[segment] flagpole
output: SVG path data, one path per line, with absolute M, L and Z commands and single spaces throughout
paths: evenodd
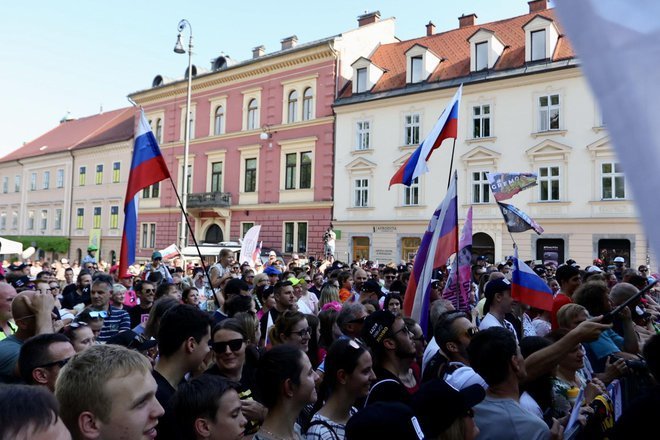
M 447 188 L 449 188 L 451 182 L 452 174 L 453 163 L 455 150 L 456 140 L 456 138 L 454 138 L 453 141 L 452 152 L 450 162 L 449 176 L 448 181 Z
M 514 251 L 517 247 L 517 244 L 512 234 L 508 229 L 507 227 L 507 231 L 508 231 L 513 243 L 513 245 Z

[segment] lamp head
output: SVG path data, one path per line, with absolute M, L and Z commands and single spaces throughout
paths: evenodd
M 181 33 L 179 33 L 177 37 L 177 41 L 173 50 L 174 52 L 179 54 L 183 54 L 186 52 L 182 44 L 181 39 Z
M 263 131 L 259 136 L 261 140 L 268 140 L 271 136 L 271 134 L 265 131 Z

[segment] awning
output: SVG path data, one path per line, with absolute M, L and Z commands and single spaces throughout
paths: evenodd
M 21 254 L 23 251 L 23 245 L 22 243 L 6 239 L 0 237 L 0 243 L 1 245 L 0 254 L 6 254 L 4 255 L 13 254 Z

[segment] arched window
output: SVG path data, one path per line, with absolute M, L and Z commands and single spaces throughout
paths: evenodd
M 304 90 L 303 99 L 303 111 L 302 120 L 308 120 L 312 119 L 313 115 L 313 92 L 311 86 Z
M 162 143 L 162 119 L 158 118 L 156 122 L 156 130 L 155 137 L 159 144 Z
M 258 128 L 258 106 L 257 99 L 251 99 L 248 104 L 247 117 L 247 129 L 250 130 Z
M 214 224 L 207 229 L 205 236 L 205 243 L 219 243 L 223 241 L 223 234 L 221 229 L 218 225 Z
M 296 90 L 294 90 L 289 93 L 288 100 L 288 111 L 287 122 L 292 123 L 296 121 L 297 117 L 296 113 L 297 109 L 298 94 Z
M 219 135 L 223 133 L 224 131 L 224 110 L 222 106 L 221 105 L 216 108 L 215 112 L 214 125 L 214 135 Z

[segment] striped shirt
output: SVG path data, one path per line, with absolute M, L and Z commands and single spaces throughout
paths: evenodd
M 131 329 L 131 323 L 129 314 L 124 310 L 109 306 L 108 315 L 104 320 L 104 324 L 96 341 L 104 343 L 113 336 L 122 331 L 129 330 Z

